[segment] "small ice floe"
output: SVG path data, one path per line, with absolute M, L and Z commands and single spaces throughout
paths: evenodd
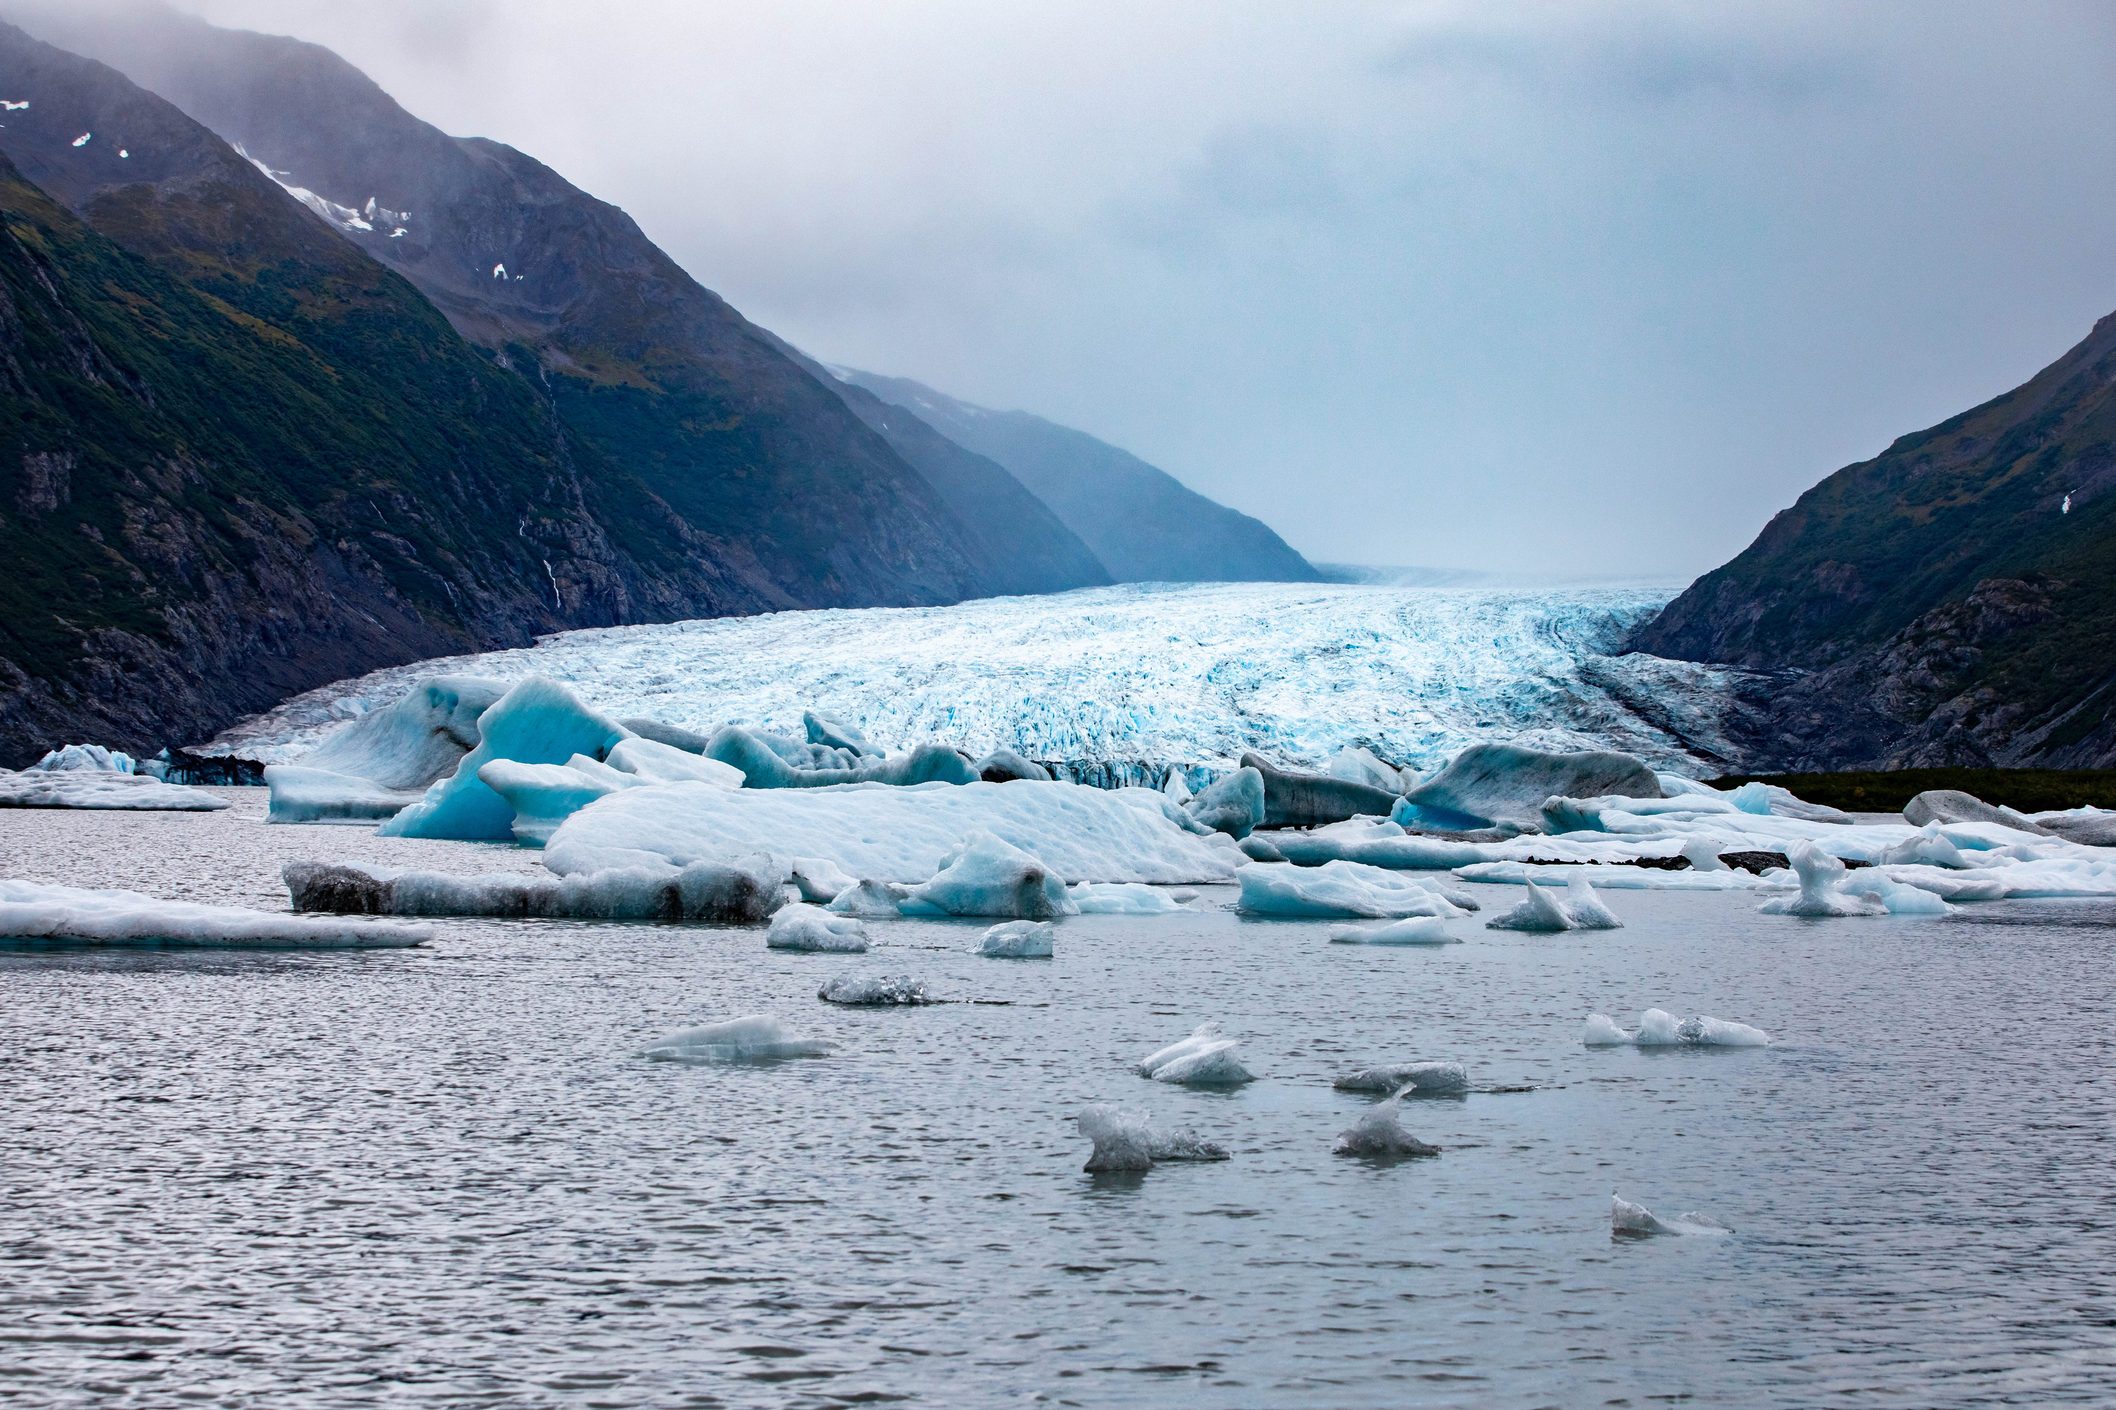
M 92 132 L 84 132 L 71 142 L 71 146 L 77 149 L 86 146 L 92 139 Z
M 669 865 L 614 868 L 562 877 L 500 873 L 473 875 L 409 871 L 348 863 L 297 861 L 284 864 L 282 875 L 296 911 L 358 915 L 465 916 L 749 925 L 764 923 L 782 904 L 781 888 L 771 860 L 760 855 L 736 866 L 701 861 L 679 869 Z
M 1339 860 L 1310 868 L 1283 863 L 1253 862 L 1240 868 L 1236 875 L 1241 891 L 1237 909 L 1243 914 L 1303 918 L 1348 919 L 1391 919 L 1418 916 L 1454 918 L 1477 908 L 1473 899 L 1440 883 L 1377 867 Z
M 1072 885 L 1066 894 L 1081 914 L 1100 914 L 1154 916 L 1186 911 L 1192 909 L 1170 891 L 1139 883 L 1084 883 Z
M 842 890 L 831 899 L 826 909 L 837 914 L 870 919 L 899 918 L 903 913 L 903 903 L 910 888 L 893 883 L 876 881 L 860 881 Z
M 1374 1159 L 1394 1159 L 1438 1156 L 1440 1148 L 1418 1139 L 1403 1128 L 1400 1119 L 1402 1101 L 1414 1089 L 1405 1086 L 1371 1108 L 1339 1135 L 1333 1147 L 1333 1154 Z
M 1466 1069 L 1462 1063 L 1426 1060 L 1369 1067 L 1337 1079 L 1334 1088 L 1343 1091 L 1405 1094 L 1417 1097 L 1456 1097 L 1466 1095 L 1469 1089 Z
M 294 916 L 230 907 L 164 900 L 127 890 L 95 890 L 0 879 L 0 942 L 53 942 L 106 946 L 312 949 L 409 947 L 424 943 L 434 935 L 430 926 L 377 920 Z
M 1165 1083 L 1195 1086 L 1234 1086 L 1256 1080 L 1235 1053 L 1240 1041 L 1224 1037 L 1218 1022 L 1208 1022 L 1198 1026 L 1189 1036 L 1151 1054 L 1136 1065 L 1134 1070 L 1141 1076 Z
M 1638 1030 L 1626 1031 L 1605 1015 L 1593 1012 L 1585 1021 L 1582 1040 L 1584 1046 L 1595 1047 L 1630 1045 L 1642 1047 L 1675 1046 L 1712 1047 L 1766 1047 L 1773 1041 L 1766 1032 L 1745 1024 L 1703 1016 L 1677 1020 L 1674 1015 L 1656 1008 L 1642 1012 Z
M 787 905 L 774 916 L 766 936 L 767 947 L 772 949 L 809 952 L 862 953 L 868 948 L 864 925 L 856 918 L 838 915 L 805 903 L 795 902 Z
M 1667 1219 L 1657 1216 L 1643 1206 L 1625 1200 L 1613 1192 L 1611 1198 L 1611 1229 L 1613 1238 L 1640 1238 L 1659 1235 L 1696 1236 L 1721 1236 L 1733 1232 L 1728 1226 L 1694 1211 Z
M 509 277 L 504 263 L 496 263 L 493 268 L 491 276 L 494 280 L 505 280 Z
M 769 1014 L 755 1014 L 680 1031 L 666 1036 L 637 1054 L 649 1060 L 695 1063 L 765 1061 L 826 1055 L 836 1047 L 828 1041 L 791 1035 L 779 1019 Z
M 1761 913 L 1816 918 L 1875 916 L 1887 913 L 1885 904 L 1845 889 L 1847 869 L 1843 861 L 1809 842 L 1801 841 L 1792 844 L 1786 855 L 1800 887 L 1797 895 L 1766 900 L 1758 909 Z
M 1569 884 L 1563 902 L 1546 889 L 1531 882 L 1527 884 L 1525 896 L 1515 907 L 1487 922 L 1487 928 L 1535 933 L 1553 933 L 1575 930 L 1601 930 L 1621 928 L 1623 923 L 1601 900 L 1586 879 L 1574 877 Z
M 0 99 L 0 111 L 10 112 L 24 110 L 30 107 L 30 100 L 8 100 Z
M 973 835 L 933 878 L 908 890 L 900 905 L 904 914 L 949 915 L 971 917 L 1005 917 L 1040 920 L 1078 912 L 1062 878 L 1032 854 L 986 831 Z
M 1332 943 L 1386 946 L 1420 946 L 1458 943 L 1460 938 L 1450 932 L 1444 919 L 1431 916 L 1420 916 L 1372 925 L 1339 927 L 1332 930 L 1329 938 Z
M 1078 1131 L 1094 1144 L 1084 1170 L 1091 1173 L 1144 1172 L 1158 1162 L 1225 1161 L 1230 1153 L 1223 1146 L 1188 1133 L 1161 1134 L 1152 1129 L 1149 1118 L 1143 1114 L 1097 1103 L 1084 1110 L 1077 1119 Z
M 228 808 L 228 801 L 202 788 L 170 784 L 144 774 L 79 768 L 47 769 L 34 767 L 15 773 L 0 768 L 0 808 L 37 808 L 136 811 L 216 811 Z
M 845 1006 L 874 1007 L 923 1005 L 937 1002 L 928 992 L 926 983 L 906 975 L 870 976 L 839 974 L 827 981 L 818 991 L 818 997 L 826 1002 Z
M 1003 958 L 1052 958 L 1055 926 L 1047 922 L 1025 921 L 1012 921 L 993 926 L 981 938 L 978 953 L 986 957 Z

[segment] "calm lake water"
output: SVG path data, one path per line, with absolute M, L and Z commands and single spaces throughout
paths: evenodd
M 757 931 L 450 921 L 426 950 L 323 954 L 0 952 L 0 1399 L 11 1405 L 834 1405 L 856 1403 L 1276 1406 L 1937 1405 L 2116 1403 L 2116 1032 L 2109 902 L 2004 903 L 1940 920 L 1809 921 L 1759 916 L 1745 897 L 1611 892 L 1627 930 L 1539 939 L 1458 923 L 1469 943 L 1426 951 L 1330 946 L 1324 923 L 1240 921 L 1220 887 L 1196 917 L 1068 919 L 1050 963 L 971 956 L 981 924 L 883 923 L 865 957 L 773 954 Z M 534 853 L 260 824 L 261 789 L 219 816 L 0 812 L 0 874 L 284 909 L 283 859 L 339 856 L 460 870 L 535 869 Z M 1330 1154 L 1366 1101 L 1330 1089 L 1349 1068 L 1417 1056 L 1465 1061 L 1477 1086 L 1532 1089 L 1412 1103 L 1405 1124 L 1445 1154 L 1387 1167 Z M 1094 1178 L 1071 1119 L 1089 1101 L 1116 1101 L 1229 1145 L 1232 1161 Z M 682 1067 L 629 1056 L 670 1029 L 761 1010 L 843 1045 L 837 1056 L 754 1067 Z M 1590 1009 L 1630 1022 L 1647 1005 L 1746 1021 L 1778 1038 L 1769 1050 L 1655 1053 L 1579 1046 Z M 1224 1096 L 1144 1082 L 1127 1065 L 1206 1019 L 1222 1021 L 1262 1080 Z M 822 1005 L 815 988 L 844 968 L 916 974 L 957 1004 L 877 1013 Z M 1696 1209 L 1734 1227 L 1731 1237 L 1611 1241 L 1611 1190 L 1666 1215 Z

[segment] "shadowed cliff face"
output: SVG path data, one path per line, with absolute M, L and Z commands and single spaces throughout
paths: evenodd
M 1726 662 L 1773 673 L 1774 684 L 1750 702 L 1754 763 L 1787 768 L 2001 764 L 2082 767 L 2116 763 L 2116 453 L 2116 316 L 2109 317 L 2075 348 L 2023 386 L 1829 477 L 1772 520 L 1749 550 L 1695 583 L 1634 637 L 1634 648 L 1687 659 Z

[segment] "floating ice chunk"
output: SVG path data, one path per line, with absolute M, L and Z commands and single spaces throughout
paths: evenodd
M 1575 929 L 1571 916 L 1552 893 L 1530 881 L 1525 888 L 1525 896 L 1513 908 L 1486 921 L 1487 928 L 1534 933 L 1556 933 Z
M 1262 774 L 1254 768 L 1244 767 L 1210 784 L 1182 805 L 1186 813 L 1204 827 L 1240 839 L 1262 824 L 1266 815 L 1265 787 Z
M 85 146 L 92 140 L 92 133 L 88 132 L 84 132 L 72 141 L 71 146 L 77 149 Z
M 542 846 L 567 818 L 598 799 L 629 786 L 644 786 L 622 782 L 564 764 L 532 764 L 497 758 L 479 766 L 476 777 L 503 800 L 512 813 L 511 831 L 517 842 Z
M 975 833 L 938 874 L 907 892 L 900 905 L 905 914 L 1005 917 L 1040 920 L 1079 912 L 1063 881 L 1033 855 L 989 833 Z
M 1415 783 L 1415 779 L 1406 777 L 1404 772 L 1382 760 L 1371 750 L 1363 746 L 1348 746 L 1339 750 L 1326 761 L 1323 771 L 1333 777 L 1386 791 L 1393 796 L 1398 796 Z
M 1078 913 L 1149 916 L 1188 911 L 1193 908 L 1166 890 L 1139 883 L 1079 883 L 1068 889 L 1068 896 Z
M 0 770 L 0 808 L 38 808 L 137 811 L 213 811 L 228 808 L 228 801 L 200 788 L 170 784 L 143 774 L 70 769 L 57 771 L 26 770 L 18 772 Z
M 826 904 L 858 884 L 854 877 L 826 859 L 808 858 L 794 858 L 788 866 L 788 879 L 798 892 L 801 900 L 814 904 Z
M 710 743 L 710 737 L 690 729 L 648 716 L 619 716 L 617 721 L 634 735 L 679 749 L 686 753 L 703 757 Z
M 1390 816 L 1401 824 L 1468 830 L 1506 823 L 1526 829 L 1541 828 L 1543 803 L 1549 798 L 1590 798 L 1613 795 L 1655 799 L 1662 794 L 1657 777 L 1633 756 L 1605 751 L 1554 753 L 1511 744 L 1486 743 L 1465 748 L 1432 777 L 1408 791 Z
M 1220 1161 L 1230 1158 L 1226 1148 L 1188 1133 L 1164 1136 L 1152 1129 L 1149 1118 L 1143 1114 L 1097 1103 L 1084 1110 L 1076 1120 L 1079 1132 L 1094 1144 L 1084 1170 L 1091 1173 L 1144 1172 L 1158 1161 Z
M 1877 868 L 1867 868 L 1851 874 L 1843 883 L 1844 894 L 1878 903 L 1892 916 L 1939 916 L 1948 914 L 1955 908 L 1934 891 L 1898 879 Z
M 127 890 L 97 890 L 0 879 L 0 941 L 50 941 L 85 945 L 258 948 L 386 948 L 418 945 L 433 937 L 430 926 L 383 921 L 282 915 L 240 908 L 164 900 Z
M 893 883 L 870 881 L 862 881 L 846 887 L 832 898 L 826 908 L 836 914 L 873 919 L 897 918 L 903 914 L 903 904 L 909 894 L 909 888 Z
M 1263 827 L 1307 827 L 1341 822 L 1359 816 L 1386 817 L 1397 802 L 1398 791 L 1324 774 L 1284 768 L 1254 752 L 1245 752 L 1239 760 L 1243 767 L 1257 770 L 1262 782 L 1265 802 Z
M 905 975 L 866 976 L 842 973 L 831 977 L 817 992 L 823 1001 L 844 1006 L 876 1007 L 925 1005 L 936 1002 L 929 994 L 925 982 Z
M 765 1061 L 828 1055 L 836 1046 L 828 1041 L 792 1035 L 774 1015 L 756 1014 L 672 1033 L 637 1054 L 650 1060 L 698 1063 Z
M 1759 878 L 1745 871 L 1730 869 L 1712 872 L 1618 865 L 1548 865 L 1496 860 L 1456 868 L 1453 875 L 1461 881 L 1514 885 L 1567 883 L 1576 878 L 1590 878 L 1593 885 L 1604 890 L 1658 890 L 1717 891 L 1751 889 L 1760 884 Z
M 804 729 L 808 742 L 831 748 L 848 750 L 857 756 L 876 752 L 860 730 L 812 710 L 805 710 L 803 714 Z
M 609 749 L 606 761 L 609 767 L 653 783 L 702 782 L 730 789 L 744 786 L 744 777 L 740 771 L 725 763 L 649 738 L 635 737 L 620 740 Z
M 1844 890 L 1847 868 L 1843 862 L 1810 843 L 1795 842 L 1788 851 L 1789 862 L 1798 879 L 1799 891 L 1796 896 L 1774 898 L 1763 903 L 1759 908 L 1762 913 L 1816 918 L 1872 916 L 1886 913 L 1886 908 L 1879 902 Z
M 1332 943 L 1389 946 L 1418 946 L 1457 943 L 1460 938 L 1450 932 L 1444 919 L 1436 916 L 1416 916 L 1374 925 L 1338 927 L 1332 930 L 1329 938 Z
M 1637 1046 L 1752 1047 L 1768 1046 L 1772 1040 L 1766 1032 L 1745 1024 L 1703 1016 L 1677 1020 L 1671 1013 L 1655 1008 L 1642 1013 L 1637 1031 L 1622 1030 L 1607 1015 L 1589 1014 L 1584 1025 L 1582 1041 L 1586 1047 L 1633 1045 Z
M 1405 1087 L 1373 1106 L 1339 1135 L 1333 1148 L 1334 1154 L 1373 1159 L 1393 1159 L 1438 1156 L 1441 1148 L 1419 1140 L 1402 1127 L 1400 1119 L 1403 1099 L 1413 1089 Z
M 1661 1235 L 1692 1236 L 1696 1235 L 1715 1236 L 1730 1234 L 1732 1230 L 1724 1224 L 1693 1211 L 1665 1220 L 1655 1215 L 1643 1206 L 1627 1201 L 1612 1192 L 1611 1203 L 1611 1221 L 1612 1237 L 1633 1238 Z
M 1454 1097 L 1466 1095 L 1469 1089 L 1466 1069 L 1461 1063 L 1426 1060 L 1370 1067 L 1337 1079 L 1333 1085 L 1337 1090 L 1358 1092 L 1401 1093 L 1419 1097 Z
M 1060 782 L 1034 788 L 976 782 L 963 785 L 887 786 L 873 783 L 833 789 L 724 789 L 678 784 L 616 793 L 577 813 L 559 828 L 546 852 L 546 865 L 561 872 L 658 859 L 680 863 L 754 851 L 825 860 L 862 879 L 921 884 L 951 862 L 965 837 L 985 832 L 1032 855 L 1062 881 L 1210 882 L 1228 880 L 1234 871 L 1230 844 L 1186 832 L 1165 815 L 1160 795 L 1137 789 L 1107 791 Z
M 1169 1084 L 1199 1086 L 1233 1086 L 1256 1080 L 1235 1053 L 1240 1041 L 1223 1037 L 1218 1024 L 1209 1022 L 1199 1026 L 1191 1035 L 1151 1054 L 1134 1067 L 1139 1075 Z
M 507 683 L 485 677 L 445 675 L 421 679 L 403 696 L 380 709 L 370 710 L 337 728 L 312 749 L 291 761 L 303 767 L 366 779 L 389 789 L 422 789 L 453 772 L 480 740 L 479 718 L 506 693 Z
M 1622 928 L 1623 921 L 1606 906 L 1585 879 L 1575 875 L 1568 884 L 1564 906 L 1573 928 L 1587 930 L 1604 930 Z
M 1806 802 L 1783 787 L 1752 780 L 1733 789 L 1726 797 L 1736 810 L 1756 816 L 1774 816 L 1839 825 L 1849 825 L 1855 821 L 1850 815 L 1832 807 Z
M 1031 921 L 1012 921 L 993 926 L 981 938 L 979 952 L 982 956 L 998 958 L 1052 958 L 1054 953 L 1054 928 L 1050 923 Z
M 1193 795 L 1182 768 L 1170 768 L 1161 790 L 1170 801 L 1180 806 L 1188 802 Z
M 0 100 L 0 110 L 12 112 L 29 109 L 31 100 Z
M 618 741 L 631 737 L 629 731 L 581 702 L 569 689 L 547 678 L 532 677 L 517 684 L 478 718 L 480 741 L 448 776 L 433 783 L 421 800 L 381 825 L 383 835 L 472 840 L 504 840 L 512 836 L 515 813 L 508 801 L 479 776 L 481 767 L 498 759 L 525 764 L 561 764 L 576 752 L 601 760 Z M 625 790 L 633 795 L 651 790 Z M 701 788 L 696 784 L 672 787 Z
M 2031 820 L 2044 829 L 2076 844 L 2100 847 L 2116 847 L 2116 810 L 2081 807 L 2075 809 L 2043 812 L 2033 815 Z
M 1721 858 L 1719 844 L 1711 838 L 1696 837 L 1683 842 L 1680 854 L 1694 872 L 1717 872 L 1730 870 L 1728 864 Z
M 124 774 L 133 774 L 139 771 L 135 760 L 125 752 L 111 750 L 104 746 L 84 743 L 69 745 L 49 751 L 36 762 L 28 766 L 25 772 L 52 772 L 79 771 Z
M 983 781 L 992 783 L 1018 781 L 1051 782 L 1053 777 L 1049 769 L 1011 750 L 999 749 L 991 752 L 972 765 L 974 771 Z
M 269 791 L 266 822 L 278 824 L 349 823 L 369 826 L 388 818 L 420 799 L 421 790 L 392 789 L 364 778 L 293 764 L 266 765 L 263 778 Z
M 1454 918 L 1466 913 L 1465 896 L 1451 896 L 1436 885 L 1409 875 L 1350 862 L 1335 861 L 1308 869 L 1284 863 L 1251 863 L 1236 873 L 1241 890 L 1238 908 L 1243 914 L 1291 917 L 1388 919 L 1415 916 Z
M 774 915 L 766 937 L 767 948 L 810 952 L 861 953 L 868 949 L 864 925 L 856 918 L 839 915 L 805 903 L 795 902 L 786 905 Z
M 311 861 L 288 862 L 282 872 L 296 911 L 364 915 L 471 916 L 677 922 L 732 925 L 761 924 L 782 905 L 783 892 L 770 859 L 758 855 L 739 867 L 697 862 L 680 870 L 670 866 L 624 868 L 563 877 L 510 874 L 462 875 Z
M 741 771 L 747 787 L 754 789 L 817 788 L 867 782 L 906 787 L 935 782 L 965 785 L 978 779 L 972 764 L 957 751 L 935 744 L 920 745 L 900 755 L 885 758 L 822 745 L 799 746 L 798 752 L 785 748 L 781 742 L 761 732 L 730 726 L 714 734 L 706 754 Z
M 1991 823 L 2031 834 L 2049 835 L 2048 830 L 2035 820 L 2011 808 L 1987 803 L 1966 792 L 1954 790 L 1928 790 L 1913 797 L 1904 807 L 1903 816 L 1913 826 L 1922 827 L 1936 823 Z

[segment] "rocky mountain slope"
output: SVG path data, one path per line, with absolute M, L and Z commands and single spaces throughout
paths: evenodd
M 467 336 L 534 378 L 573 434 L 634 471 L 694 529 L 722 541 L 799 606 L 935 601 L 992 593 L 1055 591 L 1108 581 L 1092 554 L 1004 474 L 949 446 L 883 426 L 672 261 L 622 211 L 583 192 L 533 158 L 497 142 L 451 137 L 407 112 L 372 80 L 329 50 L 290 38 L 219 28 L 159 5 L 126 6 L 122 23 L 74 6 L 33 13 L 61 41 L 114 65 L 238 146 L 359 248 L 410 279 Z
M 1968 765 L 2085 767 L 2116 765 L 2116 315 L 2111 315 L 2078 345 L 2023 386 L 1833 474 L 1775 517 L 1748 550 L 1694 584 L 1632 638 L 1634 648 L 1683 659 L 1730 663 L 1774 674 L 1747 704 L 1750 766 L 1788 769 Z
M 1318 572 L 1264 523 L 1194 492 L 1166 472 L 1091 436 L 1026 413 L 993 411 L 955 399 L 911 380 L 839 368 L 844 381 L 912 414 L 958 444 L 998 463 L 1045 503 L 1089 546 L 1117 581 L 1319 581 Z

